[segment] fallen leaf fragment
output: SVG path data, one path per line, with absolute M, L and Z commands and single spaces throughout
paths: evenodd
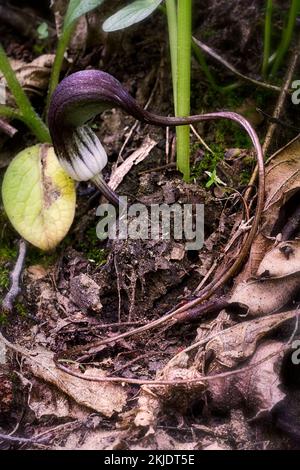
M 144 140 L 141 146 L 128 157 L 113 173 L 111 177 L 109 182 L 109 186 L 114 190 L 118 188 L 118 187 L 134 165 L 141 163 L 149 154 L 153 148 L 157 145 L 157 142 L 151 139 L 148 135 Z
M 116 412 L 121 412 L 126 403 L 127 396 L 127 392 L 122 386 L 110 383 L 103 383 L 81 380 L 80 378 L 74 377 L 57 368 L 53 359 L 53 353 L 46 351 L 40 351 L 30 362 L 30 367 L 33 374 L 37 377 L 56 386 L 63 392 L 76 401 L 79 405 L 87 407 L 102 414 L 107 417 L 111 417 Z M 91 368 L 86 368 L 84 375 L 91 377 L 104 377 L 105 373 L 99 369 Z
M 249 315 L 256 316 L 268 314 L 278 311 L 286 305 L 292 300 L 299 289 L 300 273 L 300 243 L 297 239 L 293 241 L 283 242 L 279 244 L 266 253 L 258 268 L 256 275 L 257 279 L 250 279 L 245 282 L 240 282 L 235 288 L 230 298 L 230 302 L 240 304 L 246 307 Z
M 271 411 L 273 407 L 285 397 L 285 393 L 280 389 L 280 365 L 283 355 L 281 342 L 273 341 L 268 341 L 258 347 L 249 364 L 258 364 L 254 367 L 243 371 L 239 374 L 226 377 L 221 377 L 212 381 L 209 385 L 209 391 L 211 400 L 213 406 L 220 410 L 227 410 L 239 406 L 244 403 L 252 413 L 253 417 L 257 418 L 263 414 Z M 265 361 L 261 362 L 265 357 Z

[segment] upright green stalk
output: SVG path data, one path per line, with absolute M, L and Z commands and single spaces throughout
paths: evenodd
M 204 73 L 209 83 L 213 89 L 219 92 L 221 89 L 221 87 L 217 85 L 216 81 L 207 64 L 203 53 L 199 47 L 192 41 L 192 50 L 196 59 Z
M 67 48 L 71 39 L 71 37 L 75 27 L 75 24 L 72 25 L 64 29 L 63 30 L 59 39 L 58 43 L 54 62 L 52 67 L 49 84 L 47 99 L 46 107 L 46 111 L 48 110 L 50 102 L 51 97 L 53 93 L 59 82 L 60 75 L 62 66 L 64 59 L 64 55 Z
M 283 59 L 290 45 L 293 33 L 297 15 L 300 10 L 300 0 L 292 0 L 291 3 L 288 20 L 287 24 L 282 34 L 282 38 L 276 54 L 276 57 L 271 71 L 271 75 L 274 76 L 277 72 L 281 65 Z
M 169 39 L 171 60 L 173 90 L 174 104 L 175 114 L 177 114 L 177 47 L 178 49 L 177 40 L 177 17 L 176 4 L 176 0 L 166 0 L 166 7 L 168 26 Z
M 51 140 L 48 129 L 41 119 L 35 111 L 20 84 L 17 79 L 4 50 L 0 43 L 0 69 L 3 74 L 9 88 L 15 99 L 16 103 L 19 108 L 21 113 L 22 119 L 28 126 L 35 135 L 40 142 L 50 142 Z M 4 113 L 4 108 L 2 110 Z
M 178 0 L 178 13 L 177 17 L 178 21 L 178 51 L 177 86 L 177 116 L 188 116 L 190 113 L 190 96 L 191 74 L 191 43 L 192 33 L 191 29 L 192 17 L 192 0 Z M 184 180 L 188 181 L 190 177 L 190 130 L 189 126 L 184 126 L 176 129 L 177 139 L 177 167 L 183 174 Z
M 274 0 L 267 0 L 266 13 L 265 19 L 264 40 L 263 62 L 262 67 L 262 74 L 265 79 L 266 79 L 269 60 L 271 53 L 271 41 L 272 23 L 273 1 Z

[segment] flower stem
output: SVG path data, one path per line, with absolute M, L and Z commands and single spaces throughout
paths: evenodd
M 72 34 L 74 30 L 75 24 L 73 24 L 67 28 L 63 29 L 63 30 L 58 42 L 55 58 L 51 72 L 47 97 L 46 112 L 48 111 L 50 103 L 51 97 L 54 91 L 58 84 L 62 66 L 64 59 L 64 55 L 70 41 Z
M 4 50 L 0 43 L 0 69 L 2 72 L 9 88 L 15 99 L 17 105 L 22 115 L 15 116 L 24 121 L 40 142 L 50 142 L 51 140 L 49 132 L 45 124 L 35 111 L 31 104 L 22 87 L 18 81 Z M 4 114 L 6 108 L 6 113 L 10 108 L 4 107 L 2 111 Z
M 300 0 L 292 0 L 289 12 L 288 22 L 283 32 L 281 41 L 277 51 L 274 63 L 271 72 L 271 76 L 275 75 L 280 67 L 283 59 L 289 47 L 291 42 L 297 15 L 300 9 Z
M 266 13 L 265 19 L 264 38 L 264 48 L 263 55 L 262 74 L 265 79 L 266 78 L 269 61 L 271 50 L 271 42 L 272 22 L 273 0 L 267 0 Z
M 177 92 L 177 116 L 188 116 L 190 113 L 190 95 L 191 73 L 191 42 L 192 4 L 192 0 L 178 0 L 178 44 L 177 42 L 178 48 Z M 190 177 L 190 130 L 189 126 L 184 126 L 176 130 L 177 138 L 177 166 L 179 171 L 183 173 L 184 180 L 188 181 Z
M 192 51 L 195 57 L 206 77 L 209 83 L 214 90 L 219 91 L 220 91 L 221 86 L 220 88 L 216 82 L 216 81 L 207 64 L 203 53 L 199 47 L 192 41 Z
M 174 105 L 175 115 L 177 112 L 177 46 L 177 17 L 176 4 L 176 0 L 166 0 L 166 9 L 168 25 L 169 40 L 170 48 L 171 61 L 172 75 L 173 89 Z
M 23 117 L 20 112 L 10 107 L 0 104 L 0 116 L 6 118 L 22 120 L 23 122 Z

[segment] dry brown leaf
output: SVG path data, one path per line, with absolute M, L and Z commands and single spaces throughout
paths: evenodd
M 245 306 L 249 315 L 255 316 L 268 314 L 278 311 L 290 302 L 299 289 L 300 271 L 300 242 L 296 240 L 295 241 L 283 242 L 271 249 L 264 257 L 258 268 L 256 275 L 261 278 L 239 283 L 235 288 L 229 300 L 232 303 L 237 303 Z
M 300 137 L 298 136 L 286 146 L 274 154 L 266 168 L 266 198 L 262 221 L 264 229 L 263 230 L 264 234 L 269 235 L 278 218 L 280 209 L 293 194 L 300 190 Z
M 269 341 L 259 346 L 259 347 L 251 359 L 250 364 L 255 364 L 261 361 L 267 356 L 274 355 L 254 368 L 250 369 L 244 374 L 238 377 L 238 382 L 236 385 L 240 390 L 246 403 L 252 408 L 255 413 L 256 418 L 262 413 L 269 411 L 280 401 L 285 397 L 285 393 L 280 388 L 280 368 L 284 352 L 282 352 L 282 342 Z
M 258 234 L 252 245 L 248 262 L 242 273 L 238 276 L 237 281 L 246 280 L 256 274 L 259 265 L 264 257 L 266 252 L 272 247 L 273 241 L 270 235 L 277 236 L 272 232 L 279 217 L 280 210 L 288 200 L 300 190 L 300 136 L 298 136 L 273 155 L 266 167 L 266 194 L 264 210 L 262 215 L 261 224 L 261 230 Z
M 36 419 L 47 418 L 72 418 L 82 420 L 88 416 L 88 412 L 82 407 L 78 405 L 71 399 L 64 394 L 59 392 L 57 389 L 46 384 L 39 382 L 34 385 L 30 395 L 28 404 L 31 410 L 34 412 Z
M 296 311 L 288 311 L 277 314 L 250 320 L 236 325 L 223 332 L 215 338 L 209 341 L 206 346 L 206 351 L 212 351 L 215 358 L 209 369 L 216 371 L 216 362 L 230 368 L 238 366 L 242 362 L 249 358 L 256 350 L 258 342 L 271 331 L 287 320 L 296 316 Z M 197 365 L 197 368 L 201 370 L 202 365 Z
M 259 276 L 263 276 L 273 278 L 282 278 L 296 274 L 300 272 L 300 240 L 294 240 L 280 243 L 268 252 L 263 259 L 258 269 L 257 274 Z
M 212 401 L 212 405 L 218 409 L 227 410 L 240 405 L 243 403 L 247 405 L 247 408 L 251 410 L 255 417 L 267 412 L 271 411 L 274 406 L 285 397 L 285 393 L 281 392 L 280 385 L 279 371 L 283 355 L 281 342 L 269 341 L 260 346 L 251 359 L 250 364 L 256 364 L 264 359 L 268 357 L 267 359 L 257 366 L 241 372 L 241 374 L 225 377 L 221 377 L 215 380 L 210 383 L 209 390 Z
M 40 280 L 44 278 L 48 275 L 48 271 L 46 270 L 44 266 L 40 265 L 32 265 L 28 267 L 26 271 L 29 276 L 33 281 L 38 280 Z
M 12 67 L 16 74 L 17 79 L 25 90 L 37 93 L 44 94 L 44 91 L 47 89 L 51 71 L 55 56 L 54 54 L 47 54 L 39 56 L 30 63 L 25 63 L 21 61 L 11 60 L 10 62 Z M 8 89 L 7 92 L 7 105 L 13 105 L 14 101 Z M 0 71 L 0 82 L 5 83 L 5 80 L 3 76 Z
M 97 430 L 86 432 L 84 436 L 83 435 L 82 430 L 75 432 L 70 433 L 64 445 L 64 449 L 75 450 L 112 450 L 120 448 L 123 436 L 125 438 L 124 434 L 119 430 L 105 430 L 97 429 Z
M 111 189 L 116 190 L 133 166 L 138 164 L 142 162 L 149 154 L 153 148 L 157 145 L 157 142 L 151 139 L 148 135 L 144 140 L 141 146 L 130 155 L 114 172 L 110 178 L 109 185 Z
M 30 367 L 33 374 L 37 377 L 56 386 L 63 392 L 75 400 L 78 404 L 92 409 L 102 414 L 107 417 L 111 417 L 116 412 L 121 412 L 126 403 L 127 395 L 126 391 L 122 386 L 110 383 L 101 383 L 82 380 L 80 378 L 74 377 L 62 371 L 57 368 L 53 359 L 53 353 L 46 351 L 39 351 L 30 362 Z M 99 369 L 91 368 L 87 368 L 83 375 L 98 377 L 102 377 L 106 374 Z
M 229 300 L 231 304 L 237 304 L 247 309 L 246 313 L 250 316 L 262 316 L 277 312 L 289 303 L 294 297 L 299 288 L 299 274 L 295 274 L 284 278 L 265 280 L 250 280 L 247 282 L 242 282 L 238 284 Z
M 224 394 L 224 403 L 230 399 L 230 403 L 241 403 L 241 393 L 238 389 L 235 394 L 234 387 L 230 388 L 231 378 L 205 382 L 201 382 L 202 372 L 204 367 L 203 360 L 204 354 L 196 354 L 193 363 L 187 353 L 182 353 L 169 361 L 165 368 L 157 373 L 157 379 L 166 380 L 181 380 L 198 378 L 199 382 L 194 384 L 171 386 L 159 388 L 154 386 L 142 388 L 135 414 L 134 424 L 139 427 L 154 428 L 163 402 L 181 409 L 187 409 L 193 401 L 202 398 L 204 390 L 212 390 L 217 397 L 221 386 Z M 287 320 L 296 316 L 295 311 L 289 311 L 275 315 L 251 320 L 227 329 L 208 342 L 205 349 L 214 353 L 214 360 L 210 366 L 211 373 L 215 374 L 225 371 L 223 366 L 233 368 L 251 357 L 255 352 L 258 342 L 271 331 Z M 200 339 L 203 340 L 203 333 L 199 328 Z M 225 397 L 228 392 L 228 399 Z

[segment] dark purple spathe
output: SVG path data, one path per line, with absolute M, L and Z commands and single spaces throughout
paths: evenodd
M 160 126 L 174 126 L 192 124 L 203 121 L 224 119 L 228 119 L 238 123 L 246 131 L 255 147 L 261 184 L 260 205 L 263 201 L 264 177 L 264 167 L 263 154 L 257 134 L 249 122 L 242 116 L 234 112 L 224 111 L 186 117 L 163 117 L 147 111 L 140 107 L 136 101 L 126 90 L 119 81 L 109 74 L 98 70 L 88 70 L 75 73 L 64 79 L 55 90 L 50 104 L 48 120 L 49 128 L 55 150 L 58 157 L 62 164 L 65 163 L 65 169 L 69 164 L 73 167 L 78 163 L 76 170 L 79 174 L 83 164 L 92 172 L 96 166 L 96 159 L 88 156 L 94 153 L 94 149 L 99 149 L 100 155 L 103 149 L 99 140 L 92 130 L 88 131 L 84 125 L 99 113 L 108 108 L 119 107 L 137 119 L 141 121 Z M 105 158 L 98 164 L 101 172 Z M 89 142 L 93 142 L 89 150 Z M 85 173 L 83 178 L 87 179 Z

